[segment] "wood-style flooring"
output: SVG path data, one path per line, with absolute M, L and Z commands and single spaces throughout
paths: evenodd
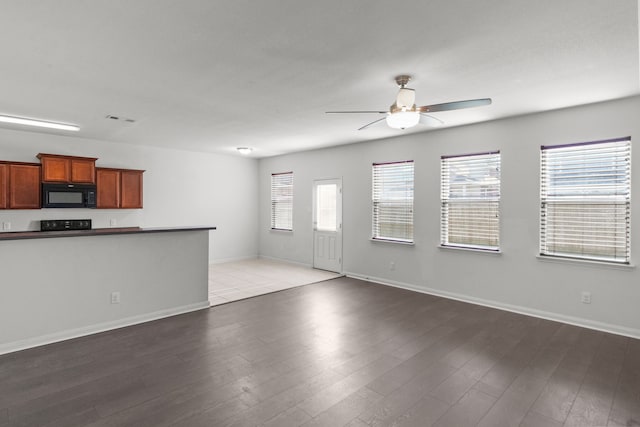
M 640 426 L 640 341 L 559 323 L 346 278 L 341 278 L 222 305 L 206 310 L 51 345 L 0 356 L 0 427 L 29 426 L 258 426 L 456 426 Z

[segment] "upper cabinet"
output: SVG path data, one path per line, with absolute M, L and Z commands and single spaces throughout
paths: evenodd
M 143 208 L 143 170 L 121 170 L 121 208 L 126 209 L 139 209 Z
M 96 158 L 80 157 L 40 153 L 36 156 L 40 159 L 41 164 L 20 162 L 0 161 L 0 209 L 41 209 L 41 183 L 96 184 L 97 208 L 108 209 L 143 209 L 143 170 L 112 168 L 95 168 Z
M 9 208 L 14 209 L 38 209 L 41 207 L 40 186 L 40 165 L 34 164 L 9 164 Z
M 0 209 L 39 209 L 41 206 L 40 189 L 40 165 L 28 163 L 1 162 L 0 165 Z
M 108 209 L 138 209 L 143 208 L 143 170 L 118 169 L 108 168 L 96 168 L 97 186 L 97 208 Z
M 97 188 L 97 208 L 110 209 L 108 208 L 114 209 L 119 208 L 120 200 L 120 171 L 116 169 L 100 168 L 96 168 Z
M 0 209 L 6 209 L 8 206 L 7 199 L 8 201 L 8 168 L 9 170 L 8 164 L 0 163 Z
M 96 183 L 95 164 L 97 158 L 92 158 L 69 156 L 40 153 L 37 157 L 41 160 L 42 168 L 42 182 L 52 182 L 75 183 L 92 184 Z

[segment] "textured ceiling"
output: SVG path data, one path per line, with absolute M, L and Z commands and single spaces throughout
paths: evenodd
M 199 151 L 234 153 L 237 146 L 251 146 L 256 157 L 393 136 L 403 133 L 429 130 L 421 126 L 404 131 L 390 129 L 383 123 L 359 132 L 355 129 L 379 117 L 374 115 L 327 115 L 325 110 L 386 110 L 398 92 L 392 77 L 402 73 L 412 73 L 417 105 L 485 97 L 493 98 L 492 106 L 433 114 L 451 126 L 629 96 L 639 94 L 638 0 L 423 0 L 409 1 L 335 0 L 311 1 L 112 0 L 106 1 L 68 0 L 46 1 L 3 0 L 0 18 L 0 113 L 75 123 L 83 128 L 73 136 Z M 104 118 L 110 114 L 137 120 L 134 124 Z

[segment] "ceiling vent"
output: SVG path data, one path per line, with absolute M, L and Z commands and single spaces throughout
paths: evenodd
M 123 121 L 129 123 L 134 123 L 137 121 L 134 119 L 128 118 L 120 116 L 112 115 L 107 115 L 106 118 L 109 119 L 117 121 Z

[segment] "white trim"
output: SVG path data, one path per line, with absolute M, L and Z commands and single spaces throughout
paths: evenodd
M 630 271 L 635 269 L 635 265 L 595 260 L 587 259 L 582 259 L 548 255 L 537 255 L 536 258 L 541 261 L 546 262 L 566 264 L 571 264 L 591 267 L 612 269 Z
M 395 287 L 422 293 L 479 305 L 511 312 L 540 318 L 609 333 L 640 339 L 640 329 L 630 328 L 618 325 L 601 322 L 534 309 L 526 307 L 502 303 L 495 301 L 472 297 L 466 295 L 448 292 L 426 287 L 420 287 L 410 284 L 357 274 L 358 273 L 344 272 L 345 276 L 383 285 Z
M 501 249 L 496 250 L 477 248 L 458 246 L 441 245 L 438 246 L 439 249 L 447 250 L 460 251 L 464 251 L 478 253 L 496 255 L 501 255 L 502 253 Z
M 223 263 L 240 261 L 253 260 L 257 259 L 260 257 L 257 255 L 253 255 L 251 256 L 246 256 L 227 258 L 223 258 L 211 260 L 209 262 L 210 265 L 215 264 L 219 264 Z
M 373 242 L 380 243 L 387 243 L 404 245 L 411 246 L 415 246 L 415 241 L 406 241 L 390 239 L 377 238 L 371 237 L 369 240 Z
M 274 257 L 262 255 L 259 255 L 258 258 L 263 259 L 265 259 L 273 261 L 286 263 L 293 264 L 306 267 L 313 268 L 313 265 L 309 263 L 305 263 L 291 260 L 283 258 Z
M 62 341 L 85 336 L 151 321 L 204 309 L 208 309 L 210 305 L 208 301 L 204 301 L 184 306 L 171 308 L 158 311 L 116 320 L 68 330 L 8 343 L 0 345 L 0 355 Z

